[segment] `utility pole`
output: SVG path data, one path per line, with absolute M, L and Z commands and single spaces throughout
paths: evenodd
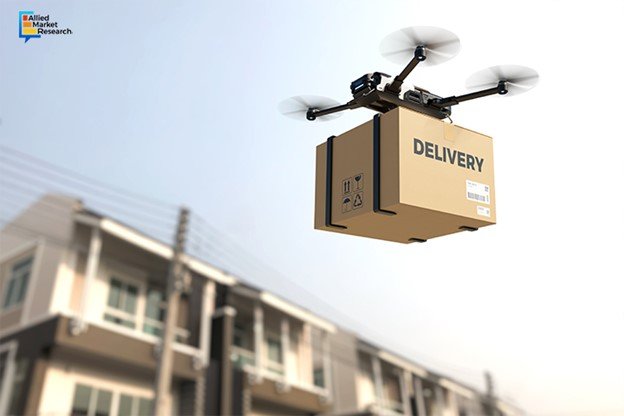
M 494 382 L 492 375 L 489 371 L 485 371 L 484 376 L 485 376 L 486 392 L 486 396 L 484 413 L 488 416 L 497 416 L 496 404 L 496 400 Z
M 168 399 L 170 395 L 173 363 L 173 343 L 175 339 L 175 331 L 177 324 L 180 296 L 182 290 L 184 286 L 184 266 L 182 260 L 186 243 L 189 214 L 189 210 L 182 206 L 180 209 L 172 257 L 167 279 L 165 320 L 165 324 L 161 341 L 156 374 L 154 408 L 152 413 L 156 416 L 165 416 L 170 412 L 167 412 Z

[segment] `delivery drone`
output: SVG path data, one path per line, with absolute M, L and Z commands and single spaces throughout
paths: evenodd
M 418 66 L 433 66 L 449 60 L 458 54 L 460 47 L 460 42 L 456 35 L 449 31 L 437 27 L 417 26 L 402 29 L 389 35 L 381 42 L 380 51 L 382 55 L 391 61 L 402 65 L 407 64 L 401 72 L 392 79 L 390 75 L 380 72 L 368 73 L 351 82 L 350 88 L 353 99 L 343 104 L 328 98 L 317 96 L 296 96 L 281 102 L 278 108 L 283 115 L 300 120 L 327 120 L 337 117 L 339 112 L 364 107 L 378 112 L 385 113 L 397 107 L 404 107 L 440 119 L 450 118 L 451 107 L 465 101 L 492 95 L 516 95 L 527 91 L 537 84 L 539 77 L 538 73 L 532 69 L 517 65 L 507 65 L 490 67 L 475 73 L 467 79 L 466 86 L 472 92 L 457 96 L 442 97 L 418 87 L 405 88 L 403 84 L 408 75 Z

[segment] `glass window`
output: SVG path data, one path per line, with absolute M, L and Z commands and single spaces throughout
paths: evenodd
M 16 263 L 12 268 L 10 277 L 6 285 L 3 307 L 8 308 L 12 306 L 20 304 L 24 300 L 27 289 L 31 271 L 33 259 L 31 257 L 27 259 Z
M 128 313 L 133 314 L 135 313 L 137 296 L 138 294 L 138 290 L 136 286 L 128 285 L 126 287 L 126 296 L 124 305 L 123 310 Z
M 147 290 L 144 316 L 143 331 L 144 332 L 161 338 L 164 328 L 164 323 L 166 307 L 165 294 L 162 290 L 152 287 Z M 183 328 L 177 327 L 175 330 L 175 342 L 187 344 L 189 336 L 189 331 Z
M 17 407 L 19 403 L 23 393 L 27 370 L 30 362 L 26 358 L 22 358 L 15 361 L 15 370 L 13 378 L 13 384 L 9 401 L 8 414 L 12 415 L 14 414 L 18 414 Z M 0 392 L 2 389 L 0 386 Z
M 138 293 L 138 287 L 129 283 L 124 282 L 118 279 L 113 277 L 110 281 L 108 298 L 106 311 L 103 318 L 107 321 L 130 328 L 135 328 L 136 308 Z
M 75 390 L 72 409 L 71 416 L 87 416 L 89 412 L 89 408 L 90 400 L 93 389 L 90 387 L 84 385 L 78 384 Z
M 148 398 L 132 396 L 121 394 L 119 404 L 117 415 L 120 416 L 151 416 L 153 404 L 153 400 Z
M 4 351 L 6 352 L 0 352 L 0 392 L 4 391 L 4 384 L 3 386 L 4 379 L 4 375 L 6 371 L 6 367 L 8 366 L 8 351 Z
M 282 350 L 282 346 L 280 336 L 274 333 L 267 333 L 265 340 L 267 361 L 266 364 L 266 368 L 270 371 L 279 375 L 284 375 L 284 370 L 283 361 L 284 353 Z
M 279 337 L 269 335 L 267 339 L 267 343 L 268 359 L 273 362 L 280 363 L 282 362 L 282 346 Z
M 241 348 L 249 350 L 251 349 L 251 341 L 250 332 L 247 325 L 244 323 L 239 321 L 234 323 L 233 340 L 234 345 Z
M 99 390 L 97 396 L 95 416 L 107 416 L 110 414 L 110 410 L 112 398 L 112 393 L 109 391 Z
M 321 368 L 314 368 L 313 373 L 314 385 L 318 387 L 324 388 L 325 386 L 324 374 L 324 370 L 321 366 Z
M 146 299 L 145 320 L 143 327 L 143 331 L 149 334 L 160 336 L 162 335 L 162 331 L 166 305 L 164 301 L 164 295 L 163 291 L 153 288 L 148 288 Z
M 315 386 L 323 388 L 325 387 L 324 361 L 323 348 L 323 334 L 321 330 L 317 328 L 312 328 L 311 334 L 312 338 L 312 344 L 311 342 L 312 352 L 313 380 Z
M 112 392 L 107 390 L 101 390 L 88 386 L 80 384 L 77 384 L 75 390 L 71 414 L 71 416 L 109 416 L 110 414 L 112 398 Z
M 137 416 L 149 416 L 152 414 L 153 400 L 144 398 L 139 398 L 138 401 L 138 411 Z
M 108 306 L 115 308 L 120 309 L 120 302 L 122 286 L 121 282 L 115 279 L 111 279 L 110 285 L 108 302 Z
M 0 352 L 0 391 L 4 391 L 3 388 L 2 382 L 4 379 L 4 373 L 8 364 L 9 358 L 9 353 L 6 351 L 2 352 Z
M 162 322 L 164 319 L 165 308 L 164 297 L 164 293 L 160 290 L 152 288 L 147 290 L 146 313 L 146 317 L 158 321 Z
M 120 397 L 119 405 L 118 410 L 118 416 L 132 416 L 132 397 L 124 394 L 123 393 Z

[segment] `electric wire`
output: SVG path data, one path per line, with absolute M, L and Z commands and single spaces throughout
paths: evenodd
M 173 216 L 166 217 L 161 215 L 155 215 L 146 210 L 128 205 L 119 206 L 104 197 L 85 187 L 73 185 L 51 177 L 38 176 L 33 170 L 29 171 L 19 170 L 12 166 L 6 165 L 0 165 L 0 169 L 3 173 L 3 182 L 11 181 L 23 183 L 42 190 L 52 190 L 64 192 L 69 192 L 71 196 L 75 196 L 79 199 L 79 195 L 85 195 L 90 202 L 100 205 L 110 210 L 114 210 L 126 216 L 134 218 L 138 220 L 149 221 L 155 224 L 166 225 L 172 227 L 176 224 Z M 151 218 L 145 218 L 146 216 Z
M 146 204 L 169 214 L 176 213 L 179 208 L 177 205 L 165 202 L 120 188 L 86 176 L 72 170 L 52 164 L 44 160 L 31 155 L 0 144 L 0 148 L 4 153 L 0 153 L 0 157 L 8 154 L 12 157 L 28 162 L 32 165 L 41 167 L 71 179 L 75 182 L 81 182 L 106 191 L 111 194 L 113 198 L 124 199 L 126 203 L 130 202 Z
M 40 193 L 19 188 L 15 188 L 3 186 L 2 190 L 3 196 L 0 200 L 4 203 L 11 205 L 15 208 L 14 213 L 18 212 L 22 209 L 29 207 L 36 210 L 41 210 L 45 208 L 47 210 L 60 210 L 66 213 L 67 211 L 60 201 L 52 199 L 42 199 Z M 163 228 L 157 228 L 153 225 L 148 225 L 140 222 L 132 227 L 156 239 L 164 241 L 170 240 L 171 232 Z

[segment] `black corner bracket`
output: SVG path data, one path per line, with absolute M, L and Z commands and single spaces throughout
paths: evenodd
M 460 225 L 459 230 L 473 232 L 478 230 L 478 228 L 467 226 L 461 226 Z
M 413 238 L 409 238 L 408 241 L 411 242 L 424 243 L 428 241 L 425 239 Z
M 331 136 L 327 139 L 326 146 L 326 184 L 325 207 L 325 226 L 328 227 L 342 229 L 347 229 L 347 227 L 342 225 L 334 224 L 332 222 L 332 192 L 333 170 L 333 140 L 336 136 Z

